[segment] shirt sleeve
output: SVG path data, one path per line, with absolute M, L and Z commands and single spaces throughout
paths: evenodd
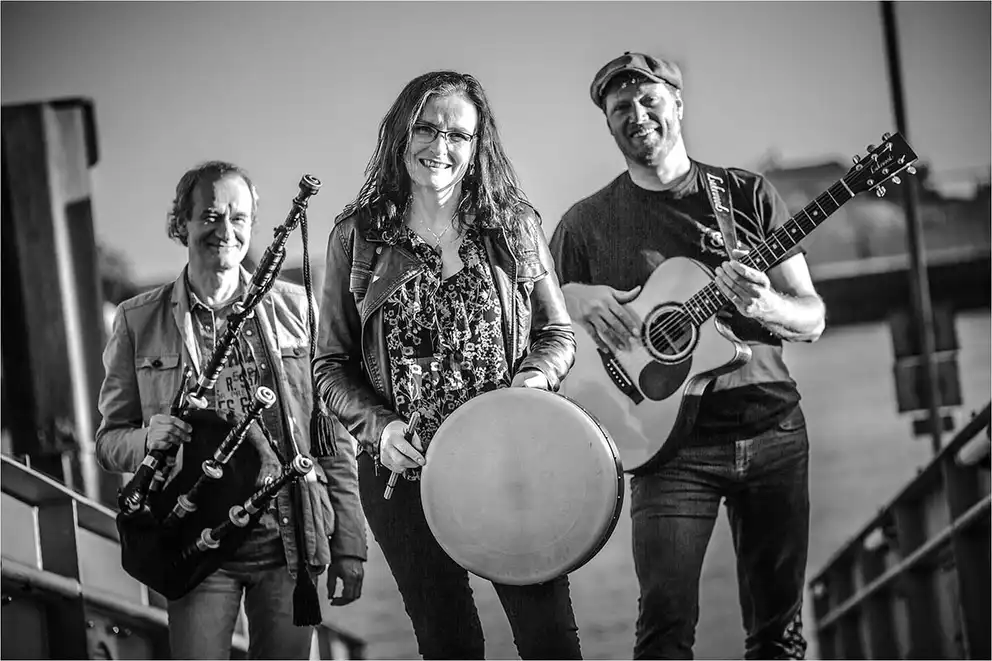
M 96 455 L 99 465 L 107 471 L 119 473 L 136 471 L 145 456 L 145 438 L 147 430 L 142 426 L 142 411 L 134 362 L 134 351 L 123 308 L 119 305 L 116 311 L 111 335 L 103 355 L 105 374 L 98 400 L 98 407 L 102 418 L 101 423 L 95 435 Z
M 333 424 L 336 447 L 336 453 L 326 458 L 321 459 L 321 465 L 328 479 L 328 494 L 335 516 L 335 527 L 329 541 L 332 557 L 355 557 L 363 560 L 367 558 L 366 524 L 360 500 L 355 442 L 346 432 L 340 422 L 335 419 Z
M 591 275 L 588 254 L 584 241 L 574 230 L 569 220 L 569 214 L 565 214 L 555 229 L 550 240 L 549 245 L 557 276 L 561 285 L 571 282 L 583 283 L 587 284 L 591 283 Z

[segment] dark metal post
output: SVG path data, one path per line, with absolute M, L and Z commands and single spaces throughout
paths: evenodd
M 942 421 L 939 415 L 939 398 L 937 366 L 935 358 L 935 333 L 923 240 L 922 224 L 918 212 L 917 184 L 914 177 L 907 177 L 905 195 L 910 263 L 910 280 L 914 312 L 919 337 L 924 369 L 924 401 L 927 407 L 934 454 L 938 455 L 941 448 Z M 974 579 L 966 575 L 975 565 L 974 545 L 969 545 L 961 531 L 953 531 L 951 547 L 954 560 L 959 624 L 964 658 L 981 658 L 974 655 L 981 652 L 987 638 L 987 613 L 983 614 L 977 606 L 986 595 L 975 594 Z M 882 0 L 881 9 L 894 111 L 898 130 L 908 139 L 903 102 L 903 95 L 895 14 L 892 0 Z M 950 520 L 955 521 L 958 515 L 955 499 L 960 501 L 960 473 L 951 457 L 939 461 L 944 500 Z M 984 558 L 988 557 L 986 544 Z
M 935 334 L 921 218 L 918 212 L 918 184 L 915 177 L 905 177 L 904 182 L 904 204 L 906 213 L 908 250 L 910 263 L 910 289 L 924 372 L 924 401 L 928 411 L 933 453 L 938 453 L 941 447 L 942 421 L 939 410 L 940 397 L 937 366 L 935 358 Z M 881 0 L 881 12 L 896 128 L 908 141 L 909 135 L 907 128 L 904 105 L 900 55 L 894 6 L 893 0 Z

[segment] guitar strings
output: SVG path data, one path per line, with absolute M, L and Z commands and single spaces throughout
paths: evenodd
M 752 267 L 758 264 L 752 256 L 757 255 L 766 266 L 774 256 L 773 239 L 779 244 L 779 248 L 786 252 L 794 247 L 853 196 L 842 186 L 842 182 L 837 182 L 777 229 L 751 253 L 746 258 Z M 647 335 L 651 345 L 657 347 L 659 340 L 666 339 L 672 348 L 677 347 L 675 340 L 682 340 L 687 332 L 691 336 L 692 328 L 697 325 L 691 313 L 683 305 L 679 310 L 665 317 L 663 323 L 650 327 Z M 708 311 L 709 304 L 716 303 L 716 308 L 707 314 L 706 319 L 728 301 L 720 291 L 706 291 L 716 289 L 712 282 L 690 298 L 685 303 L 698 299 L 706 302 Z M 789 232 L 790 223 L 794 224 L 803 234 L 797 241 Z M 819 220 L 815 220 L 810 212 L 815 205 L 823 215 Z M 847 194 L 847 199 L 842 202 L 837 202 L 834 192 Z M 801 219 L 802 215 L 806 217 L 810 225 L 809 229 L 804 228 Z M 786 236 L 793 243 L 786 248 L 783 240 Z M 680 333 L 673 339 L 668 336 L 677 329 Z M 833 209 L 828 212 L 823 206 L 832 203 Z M 702 309 L 697 300 L 696 307 Z
M 771 242 L 773 238 L 779 245 L 786 252 L 799 243 L 845 203 L 855 196 L 847 182 L 850 177 L 852 185 L 865 172 L 850 175 L 837 182 L 808 204 L 799 212 L 778 228 L 747 257 L 755 265 L 753 255 L 759 256 L 766 267 L 774 255 Z M 678 339 L 682 339 L 684 330 L 689 330 L 689 335 L 695 320 L 683 305 L 678 311 L 666 317 L 664 323 L 648 330 L 648 339 L 654 346 L 660 338 L 669 339 L 668 334 L 675 330 L 680 330 Z M 700 297 L 708 303 L 717 303 L 716 310 L 727 302 L 721 292 L 706 292 L 711 288 L 712 282 L 686 301 L 687 303 Z M 797 241 L 790 232 L 790 223 L 803 232 Z M 803 215 L 810 224 L 808 229 L 803 226 L 802 220 Z M 783 240 L 786 236 L 793 245 L 786 247 Z M 819 219 L 813 220 L 818 210 L 823 214 Z M 717 301 L 712 300 L 711 293 L 717 297 Z M 844 198 L 840 202 L 836 201 L 838 197 Z M 834 207 L 827 211 L 828 206 Z M 696 307 L 701 309 L 697 302 Z
M 670 347 L 677 347 L 674 340 L 668 336 L 674 331 L 679 331 L 676 340 L 681 340 L 687 332 L 691 336 L 691 328 L 697 325 L 691 313 L 683 306 L 695 300 L 697 309 L 704 309 L 704 301 L 707 314 L 698 324 L 713 314 L 729 300 L 711 283 L 687 300 L 679 310 L 666 316 L 660 324 L 652 325 L 648 332 L 648 338 L 652 346 L 658 347 L 659 340 L 666 339 Z M 753 254 L 757 254 L 766 264 L 772 255 L 770 244 L 767 241 L 756 248 Z M 748 259 L 752 266 L 756 264 L 755 259 Z M 714 306 L 713 310 L 709 311 L 710 305 Z

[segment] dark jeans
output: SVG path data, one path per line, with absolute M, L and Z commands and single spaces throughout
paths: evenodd
M 426 521 L 422 508 L 419 482 L 400 479 L 390 500 L 384 500 L 383 494 L 390 471 L 381 467 L 375 476 L 373 461 L 363 452 L 358 460 L 361 498 L 368 523 L 396 581 L 417 638 L 420 655 L 426 659 L 485 659 L 484 636 L 469 582 L 468 573 L 450 558 L 437 543 Z M 546 583 L 527 586 L 512 586 L 493 583 L 510 625 L 516 647 L 522 659 L 581 659 L 581 654 L 567 576 Z
M 714 527 L 721 499 L 725 499 L 737 560 L 739 594 L 746 637 L 745 658 L 804 658 L 806 645 L 801 632 L 801 612 L 809 533 L 808 442 L 803 414 L 798 407 L 775 428 L 752 439 L 718 445 L 686 447 L 655 473 L 631 479 L 631 510 L 634 560 L 640 589 L 634 658 L 691 658 L 699 609 L 699 582 L 704 556 Z

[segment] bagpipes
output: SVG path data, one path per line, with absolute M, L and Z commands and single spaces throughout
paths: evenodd
M 295 480 L 297 492 L 303 488 L 302 479 L 315 467 L 312 458 L 298 452 L 287 460 L 260 424 L 262 413 L 276 403 L 276 393 L 262 385 L 255 390 L 250 408 L 239 421 L 233 413 L 225 417 L 208 408 L 207 394 L 211 391 L 234 352 L 240 332 L 274 282 L 286 256 L 285 244 L 290 233 L 301 224 L 304 247 L 304 272 L 312 353 L 316 327 L 308 259 L 306 211 L 309 200 L 320 189 L 320 180 L 304 174 L 287 220 L 274 231 L 275 237 L 254 272 L 245 295 L 227 318 L 226 328 L 209 361 L 191 387 L 192 368 L 186 366 L 169 413 L 191 424 L 191 440 L 184 444 L 182 468 L 168 481 L 179 446 L 149 452 L 130 481 L 119 491 L 117 525 L 120 535 L 123 568 L 134 578 L 171 600 L 187 594 L 236 552 L 261 517 L 269 503 L 284 486 Z M 301 559 L 294 596 L 294 623 L 309 626 L 320 622 L 319 603 L 305 564 Z M 312 453 L 324 457 L 334 450 L 327 421 L 315 399 L 311 423 Z M 262 463 L 255 448 L 267 443 L 282 466 L 279 474 L 259 487 L 255 486 Z

